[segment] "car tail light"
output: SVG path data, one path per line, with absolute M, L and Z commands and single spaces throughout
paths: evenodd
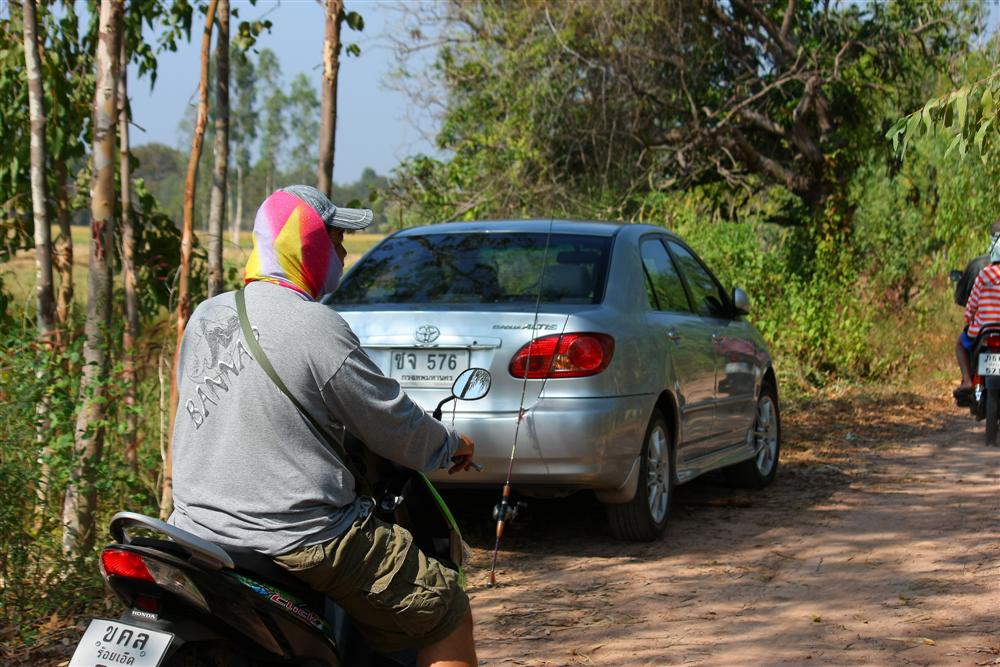
M 178 568 L 168 563 L 152 558 L 143 556 L 135 552 L 112 548 L 104 549 L 101 556 L 102 572 L 106 578 L 113 576 L 148 582 L 177 595 L 209 612 L 209 607 L 203 595 L 186 574 Z
M 541 337 L 523 346 L 514 356 L 509 367 L 510 374 L 515 377 L 532 379 L 584 377 L 597 374 L 604 370 L 610 362 L 614 351 L 614 339 L 608 335 L 597 333 L 571 333 Z

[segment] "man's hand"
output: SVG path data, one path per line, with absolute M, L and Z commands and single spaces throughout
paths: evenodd
M 454 464 L 448 469 L 449 474 L 453 474 L 459 471 L 465 471 L 474 466 L 473 457 L 475 446 L 473 440 L 464 434 L 459 434 L 460 443 L 451 459 Z

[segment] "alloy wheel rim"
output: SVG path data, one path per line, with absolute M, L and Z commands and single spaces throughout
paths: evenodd
M 756 466 L 760 474 L 765 477 L 771 473 L 777 459 L 778 437 L 774 406 L 771 397 L 766 395 L 761 397 L 758 403 L 754 427 L 754 438 Z
M 657 425 L 650 434 L 647 446 L 647 497 L 651 516 L 655 523 L 663 523 L 668 510 L 670 485 L 670 476 L 669 446 L 667 436 L 662 426 Z

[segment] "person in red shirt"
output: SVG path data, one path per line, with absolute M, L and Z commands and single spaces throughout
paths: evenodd
M 985 324 L 1000 324 L 1000 232 L 997 228 L 1000 220 L 994 226 L 989 254 L 991 263 L 983 268 L 977 276 L 967 299 L 965 313 L 966 326 L 959 338 L 959 344 L 962 349 L 957 353 L 962 377 L 961 384 L 955 392 L 956 398 L 972 389 L 972 383 L 969 354 L 974 346 L 976 338 Z

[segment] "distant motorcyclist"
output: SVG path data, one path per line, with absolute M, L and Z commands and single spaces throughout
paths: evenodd
M 970 353 L 982 324 L 1000 322 L 1000 310 L 994 310 L 1000 306 L 1000 293 L 1000 287 L 994 287 L 995 283 L 994 277 L 1000 280 L 1000 270 L 993 271 L 994 265 L 1000 261 L 1000 219 L 992 224 L 990 249 L 987 253 L 971 260 L 956 285 L 954 297 L 955 303 L 966 308 L 965 315 L 966 325 L 960 335 L 956 344 L 956 356 L 961 374 L 961 384 L 954 392 L 955 397 L 960 400 L 968 396 L 972 389 L 972 379 Z M 992 270 L 982 284 L 979 279 L 987 268 Z
M 248 548 L 264 554 L 340 604 L 374 648 L 388 651 L 416 647 L 420 664 L 476 665 L 470 604 L 455 572 L 422 554 L 406 529 L 382 521 L 372 512 L 373 500 L 357 495 L 352 471 L 330 443 L 342 445 L 345 431 L 355 434 L 374 452 L 411 469 L 465 471 L 472 464 L 473 442 L 429 416 L 371 361 L 343 317 L 318 300 L 336 290 L 344 265 L 344 231 L 367 227 L 373 219 L 371 210 L 338 208 L 315 188 L 300 185 L 283 188 L 264 200 L 254 222 L 254 248 L 246 265 L 246 312 L 259 349 L 245 342 L 234 291 L 221 294 L 198 305 L 183 336 L 177 381 L 180 397 L 172 443 L 175 510 L 169 521 L 183 529 L 224 546 Z M 261 349 L 290 393 L 303 406 L 301 414 L 250 350 Z

